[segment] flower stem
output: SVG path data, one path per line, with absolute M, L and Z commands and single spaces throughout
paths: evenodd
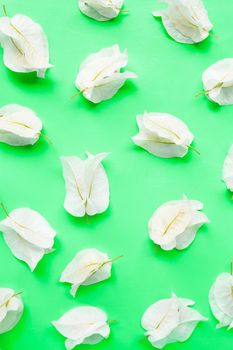
M 205 90 L 195 95 L 195 97 L 198 97 L 205 94 L 207 94 L 212 90 Z
M 0 205 L 7 217 L 9 217 L 9 214 L 7 210 L 6 209 L 6 208 L 2 202 L 1 201 Z
M 86 212 L 85 216 L 87 224 L 90 224 L 90 218 L 88 214 Z
M 39 133 L 49 144 L 53 144 L 53 143 L 50 138 L 47 138 L 49 137 L 44 134 L 45 133 L 40 132 Z
M 7 17 L 8 17 L 8 16 L 5 4 L 2 5 L 4 15 Z
M 114 262 L 124 257 L 122 256 L 124 255 L 119 255 L 121 256 L 118 256 L 114 258 L 109 260 L 108 262 Z
M 186 146 L 197 154 L 200 155 L 200 153 L 197 149 L 190 145 L 188 146 Z
M 77 92 L 70 97 L 70 99 L 73 99 L 79 95 L 83 93 L 84 89 L 82 92 L 81 90 Z

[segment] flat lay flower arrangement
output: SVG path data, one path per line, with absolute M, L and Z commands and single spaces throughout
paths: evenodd
M 232 21 L 233 5 L 227 1 L 207 0 L 166 0 L 162 1 L 146 0 L 143 4 L 130 0 L 89 0 L 30 3 L 13 0 L 3 5 L 0 20 L 1 65 L 0 150 L 1 167 L 0 218 L 1 245 L 0 300 L 0 350 L 39 349 L 125 349 L 144 350 L 153 348 L 184 349 L 232 349 L 233 307 L 232 237 L 233 145 L 232 129 L 233 95 Z

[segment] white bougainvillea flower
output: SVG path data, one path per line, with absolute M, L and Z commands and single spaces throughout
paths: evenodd
M 15 104 L 11 104 L 0 108 L 0 142 L 6 143 L 13 146 L 18 146 L 33 145 L 38 139 L 41 133 L 42 125 L 41 120 L 39 119 L 34 111 L 26 107 Z
M 80 69 L 75 82 L 77 88 L 82 94 L 83 92 L 84 97 L 94 103 L 98 103 L 104 100 L 110 99 L 123 85 L 128 78 L 136 78 L 137 76 L 133 73 L 129 71 L 121 72 L 121 68 L 125 67 L 128 61 L 128 57 L 127 50 L 121 53 L 118 45 L 113 46 L 108 48 L 105 48 L 96 53 L 89 55 L 83 63 L 81 64 Z
M 107 21 L 112 19 L 118 16 L 119 13 L 123 4 L 124 0 L 79 0 L 79 7 L 82 13 L 98 21 Z
M 219 61 L 212 65 L 203 72 L 202 79 L 204 88 L 204 92 L 197 95 L 205 94 L 211 100 L 215 102 L 220 105 L 224 105 L 233 104 L 233 58 L 226 58 Z
M 213 27 L 208 17 L 208 14 L 203 4 L 202 0 L 160 0 L 160 2 L 168 3 L 168 7 L 159 11 L 153 12 L 153 15 L 157 17 L 161 17 L 164 26 L 167 32 L 172 38 L 178 42 L 190 44 L 201 42 L 209 36 L 209 32 Z
M 184 342 L 191 336 L 199 321 L 204 321 L 208 320 L 197 311 L 189 307 L 196 303 L 189 299 L 179 298 L 173 293 L 171 299 L 163 299 L 151 305 L 145 312 L 142 318 L 141 323 L 142 327 L 147 330 L 145 334 L 153 346 L 159 349 L 170 343 L 179 342 Z
M 34 210 L 27 208 L 20 208 L 14 210 L 8 214 L 3 205 L 3 208 L 7 216 L 5 219 L 0 222 L 0 231 L 2 231 L 4 239 L 15 257 L 27 263 L 32 272 L 44 255 L 53 251 L 54 238 L 56 234 L 55 232 L 44 218 L 44 217 Z
M 49 51 L 47 38 L 41 26 L 28 17 L 20 14 L 17 14 L 11 18 L 6 16 L 0 18 L 0 42 L 4 52 L 3 60 L 6 67 L 15 72 L 31 72 L 36 71 L 39 78 L 44 78 L 46 70 L 51 67 L 49 60 Z
M 110 328 L 107 322 L 107 314 L 100 309 L 96 307 L 88 306 L 83 306 L 81 307 L 77 307 L 67 312 L 58 320 L 51 322 L 55 327 L 63 336 L 67 338 L 65 342 L 66 349 L 69 350 L 80 344 L 96 344 L 105 338 L 109 338 L 108 337 L 110 333 Z
M 7 332 L 14 328 L 19 321 L 22 315 L 23 311 L 23 304 L 21 299 L 19 293 L 15 293 L 14 290 L 7 288 L 0 288 L 0 334 Z
M 223 179 L 226 185 L 227 189 L 228 189 L 233 192 L 233 146 L 232 144 L 225 159 L 223 167 Z
M 232 274 L 228 273 L 221 273 L 217 278 L 210 290 L 209 295 L 209 301 L 212 312 L 215 317 L 220 323 L 215 327 L 218 328 L 228 326 L 228 330 L 229 329 L 233 328 L 233 278 Z
M 194 137 L 186 125 L 178 118 L 172 115 L 164 113 L 148 113 L 146 112 L 142 115 L 138 115 L 136 118 L 139 129 L 139 133 L 135 135 L 132 139 L 134 143 L 143 148 L 154 155 L 164 158 L 179 157 L 183 157 L 187 154 L 189 147 L 196 151 L 191 145 Z
M 71 291 L 71 295 L 75 296 L 76 292 L 80 285 L 85 285 L 85 286 L 97 283 L 104 280 L 108 279 L 111 275 L 112 263 L 121 257 L 119 256 L 113 259 L 110 259 L 107 254 L 100 251 L 96 249 L 84 249 L 76 254 L 76 255 L 67 266 L 61 275 L 60 282 L 66 282 L 72 284 Z
M 66 194 L 64 203 L 64 207 L 72 216 L 81 217 L 86 214 L 91 216 L 105 211 L 109 205 L 109 184 L 107 176 L 101 162 L 109 153 L 102 153 L 95 155 L 87 154 L 87 159 L 83 160 L 75 156 L 65 157 L 61 157 L 63 169 L 63 175 L 66 186 Z
M 181 250 L 189 246 L 195 238 L 197 230 L 204 224 L 209 222 L 208 217 L 203 213 L 199 211 L 203 209 L 203 205 L 201 202 L 194 200 L 190 200 L 185 197 L 181 200 L 171 201 L 165 203 L 156 210 L 149 221 L 149 233 L 151 240 L 165 250 L 171 250 L 175 248 Z

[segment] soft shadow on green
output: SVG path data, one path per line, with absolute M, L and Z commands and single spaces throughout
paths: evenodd
M 53 148 L 53 145 L 51 144 L 41 136 L 40 135 L 40 139 L 33 145 L 24 146 L 20 146 L 18 147 L 9 145 L 4 143 L 0 143 L 0 154 L 4 152 L 5 153 L 7 153 L 7 155 L 16 156 L 27 156 L 27 155 L 31 156 L 36 155 L 40 155 L 40 156 L 46 152 L 50 150 L 49 149 Z
M 55 81 L 50 78 L 49 75 L 49 71 L 46 72 L 45 78 L 39 78 L 36 76 L 36 72 L 26 73 L 20 73 L 12 71 L 6 68 L 5 67 L 6 71 L 7 79 L 12 82 L 15 86 L 21 85 L 25 88 L 27 86 L 33 89 L 39 89 L 39 88 L 51 90 L 53 89 L 55 85 Z
M 158 157 L 145 150 L 141 147 L 137 146 L 136 144 L 132 143 L 131 148 L 134 152 L 136 152 L 144 157 L 145 157 L 149 158 L 147 159 L 154 158 L 154 162 L 159 164 L 160 163 L 165 164 L 163 165 L 167 166 L 171 164 L 172 168 L 175 164 L 175 166 L 182 166 L 182 162 L 184 164 L 189 163 L 194 160 L 194 158 L 202 157 L 201 156 L 201 151 L 196 147 L 195 143 L 192 143 L 192 146 L 196 148 L 200 153 L 200 155 L 191 149 L 189 149 L 186 155 L 182 158 L 164 158 Z
M 77 217 L 73 216 L 67 212 L 65 211 L 66 220 L 70 222 L 72 225 L 76 226 L 77 230 L 80 228 L 85 228 L 90 230 L 94 235 L 94 228 L 98 225 L 102 223 L 106 220 L 108 220 L 111 216 L 111 208 L 109 207 L 105 212 L 91 216 L 87 215 L 83 217 Z

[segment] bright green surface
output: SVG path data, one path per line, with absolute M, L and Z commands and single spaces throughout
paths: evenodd
M 148 350 L 153 348 L 144 337 L 140 324 L 141 315 L 150 304 L 161 298 L 169 297 L 172 290 L 179 296 L 195 299 L 198 310 L 209 318 L 209 322 L 199 324 L 192 337 L 186 343 L 170 345 L 166 349 L 195 350 L 231 350 L 233 346 L 233 331 L 215 330 L 216 321 L 211 314 L 208 304 L 208 291 L 215 278 L 220 272 L 227 271 L 232 254 L 233 234 L 233 204 L 221 178 L 222 164 L 227 151 L 233 140 L 233 106 L 218 107 L 203 96 L 195 99 L 194 94 L 202 90 L 201 74 L 204 69 L 219 59 L 232 56 L 232 18 L 233 4 L 228 0 L 205 0 L 217 38 L 211 37 L 201 44 L 191 46 L 178 44 L 167 36 L 160 22 L 152 17 L 151 12 L 160 6 L 153 0 L 127 0 L 125 7 L 130 10 L 130 14 L 121 14 L 118 19 L 107 23 L 100 23 L 83 16 L 78 10 L 76 1 L 58 0 L 23 1 L 11 0 L 6 3 L 9 14 L 24 13 L 42 25 L 49 38 L 51 58 L 54 67 L 49 71 L 45 80 L 34 79 L 32 75 L 21 75 L 8 71 L 0 61 L 1 104 L 17 103 L 30 107 L 36 111 L 44 123 L 44 132 L 54 141 L 51 146 L 42 138 L 34 147 L 16 148 L 0 144 L 0 197 L 9 210 L 27 205 L 44 215 L 57 232 L 55 253 L 45 256 L 33 274 L 26 265 L 15 258 L 0 236 L 0 287 L 13 287 L 17 291 L 21 291 L 25 305 L 25 312 L 21 321 L 13 331 L 0 337 L 0 350 L 64 350 L 64 339 L 52 326 L 50 321 L 58 318 L 66 311 L 78 305 L 89 304 L 103 308 L 112 320 L 118 320 L 111 327 L 112 331 L 109 339 L 93 347 L 80 346 L 80 350 Z M 111 204 L 106 213 L 91 218 L 89 226 L 84 219 L 72 218 L 63 208 L 64 188 L 59 155 L 78 155 L 84 157 L 85 150 L 95 153 L 105 151 L 112 152 L 104 164 L 110 179 L 111 191 Z M 80 63 L 89 54 L 116 43 L 129 51 L 129 69 L 137 73 L 140 78 L 128 83 L 113 99 L 95 106 L 89 103 L 80 96 L 73 100 L 69 98 L 75 92 L 74 81 Z M 189 198 L 203 201 L 205 212 L 212 222 L 199 231 L 193 244 L 184 251 L 164 252 L 157 247 L 148 239 L 147 222 L 154 210 L 165 201 L 180 198 L 184 192 Z M 195 136 L 194 146 L 201 152 L 201 157 L 191 152 L 183 159 L 158 159 L 131 143 L 131 136 L 137 132 L 135 116 L 145 110 L 167 112 L 179 116 L 187 123 Z M 61 271 L 79 249 L 95 247 L 107 252 L 113 257 L 124 253 L 124 259 L 115 263 L 112 278 L 104 282 L 88 287 L 81 287 L 75 299 L 69 295 L 69 286 L 58 282 Z

